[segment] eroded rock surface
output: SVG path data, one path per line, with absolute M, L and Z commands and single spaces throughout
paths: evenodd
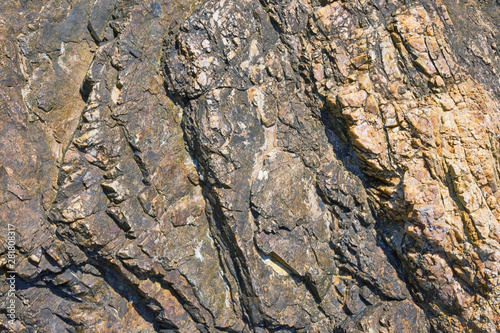
M 499 166 L 500 128 L 499 33 L 500 7 L 499 2 L 421 1 L 210 0 L 140 1 L 116 0 L 51 1 L 13 1 L 0 4 L 1 196 L 0 266 L 2 271 L 0 328 L 7 332 L 495 332 L 500 331 L 500 211 Z M 16 226 L 16 321 L 9 321 L 5 305 L 9 303 L 7 223 Z

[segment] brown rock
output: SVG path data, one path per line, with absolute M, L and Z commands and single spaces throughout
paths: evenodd
M 282 1 L 212 0 L 138 1 L 110 0 L 1 2 L 0 7 L 0 148 L 0 277 L 0 304 L 16 304 L 16 319 L 11 321 L 6 307 L 0 309 L 0 330 L 18 332 L 494 332 L 500 330 L 500 253 L 499 158 L 500 60 L 497 53 L 500 8 L 494 1 L 460 2 L 445 0 L 431 2 L 375 1 L 363 2 L 291 0 Z M 10 292 L 9 271 L 16 271 L 15 293 Z

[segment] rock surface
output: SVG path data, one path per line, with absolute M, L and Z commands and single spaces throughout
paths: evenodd
M 500 5 L 499 1 L 391 0 L 332 1 L 328 0 L 180 0 L 158 1 L 111 0 L 39 1 L 0 2 L 0 189 L 0 331 L 13 332 L 500 332 L 500 54 Z M 8 224 L 15 226 L 15 266 L 9 262 Z M 15 296 L 10 295 L 7 279 L 11 270 L 16 272 Z M 8 320 L 7 304 L 15 300 L 16 320 Z

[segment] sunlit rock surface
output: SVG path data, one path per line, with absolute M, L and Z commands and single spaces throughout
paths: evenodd
M 143 1 L 119 0 L 33 1 L 3 1 L 0 5 L 0 330 L 12 332 L 500 332 L 500 78 L 500 3 L 490 0 L 472 2 L 444 0 L 316 1 L 301 0 Z M 10 321 L 6 307 L 9 302 L 8 223 L 16 228 L 16 321 Z

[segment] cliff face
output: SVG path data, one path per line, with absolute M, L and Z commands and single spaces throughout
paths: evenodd
M 500 3 L 493 1 L 403 0 L 335 1 L 296 0 L 148 1 L 111 0 L 51 1 L 5 1 L 0 4 L 0 162 L 0 265 L 2 269 L 0 295 L 0 330 L 19 332 L 493 332 L 500 330 L 500 115 L 500 54 Z M 15 226 L 15 263 L 9 261 L 9 227 Z M 10 294 L 7 278 L 16 271 L 15 295 Z M 7 305 L 14 299 L 16 320 L 10 320 Z

